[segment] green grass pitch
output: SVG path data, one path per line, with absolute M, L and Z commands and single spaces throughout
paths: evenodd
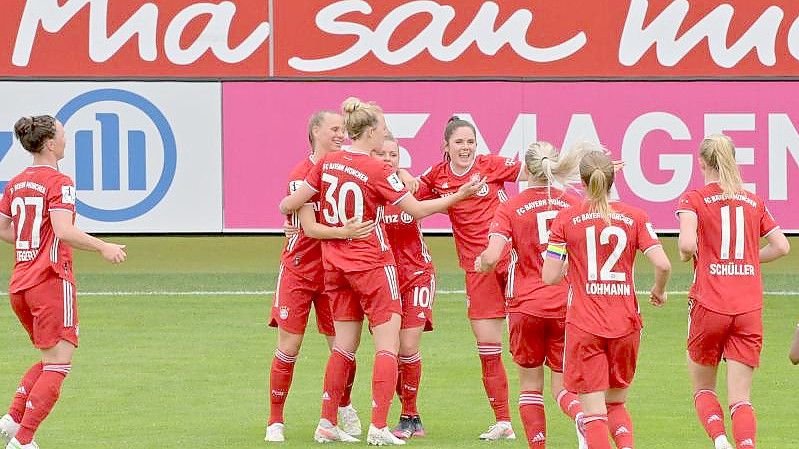
M 43 449 L 148 448 L 265 448 L 263 432 L 268 410 L 268 370 L 276 338 L 275 331 L 265 325 L 272 297 L 256 293 L 273 289 L 281 242 L 277 237 L 121 237 L 114 240 L 128 244 L 129 262 L 120 266 L 108 266 L 96 255 L 81 253 L 76 258 L 80 292 L 128 292 L 112 296 L 80 296 L 81 344 L 57 406 L 36 437 Z M 466 321 L 463 294 L 438 294 L 435 309 L 436 331 L 423 336 L 423 376 L 419 404 L 429 437 L 410 441 L 409 447 L 462 448 L 487 446 L 475 438 L 493 421 L 480 380 L 480 369 L 474 341 Z M 637 376 L 628 401 L 639 448 L 712 448 L 695 416 L 685 363 L 686 295 L 672 294 L 665 309 L 655 309 L 642 302 L 645 327 Z M 786 353 L 799 316 L 799 297 L 766 296 L 764 349 L 761 368 L 756 373 L 753 400 L 758 418 L 758 444 L 764 448 L 791 447 L 795 441 L 795 428 L 799 415 L 795 407 L 799 370 L 788 363 Z M 319 412 L 322 378 L 327 349 L 322 337 L 312 331 L 305 340 L 286 408 L 288 448 L 310 447 Z M 22 373 L 37 357 L 7 304 L 0 308 L 0 409 L 6 408 Z M 463 283 L 450 237 L 428 237 L 438 270 L 440 290 L 461 290 Z M 765 268 L 766 291 L 799 291 L 798 249 L 792 255 Z M 359 368 L 353 402 L 368 425 L 372 346 L 367 336 L 358 355 Z M 556 449 L 576 448 L 573 428 L 548 396 L 548 447 Z M 526 447 L 516 408 L 518 386 L 515 368 L 506 351 L 505 361 L 510 377 L 511 405 L 518 441 L 494 443 L 497 447 Z M 664 239 L 676 270 L 669 291 L 687 291 L 690 275 L 687 265 L 677 262 L 674 239 Z M 637 271 L 638 290 L 649 289 L 652 277 L 647 263 L 640 262 Z M 9 247 L 0 249 L 0 277 L 6 282 L 12 260 Z M 168 295 L 162 292 L 256 292 L 251 294 Z M 395 399 L 390 422 L 396 421 L 398 407 Z M 725 398 L 722 376 L 720 394 Z

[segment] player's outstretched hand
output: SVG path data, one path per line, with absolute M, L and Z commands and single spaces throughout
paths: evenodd
M 127 257 L 125 250 L 126 245 L 122 245 L 111 243 L 106 242 L 100 251 L 103 258 L 112 263 L 117 264 L 125 261 Z
M 664 291 L 658 291 L 653 288 L 650 293 L 650 302 L 653 306 L 658 307 L 662 307 L 666 303 L 667 299 L 667 293 Z
M 299 233 L 299 227 L 294 226 L 286 220 L 287 221 L 284 221 L 283 227 L 284 233 L 287 238 L 289 238 L 293 237 Z
M 467 183 L 461 186 L 458 191 L 458 195 L 463 199 L 470 197 L 482 189 L 486 187 L 486 177 L 480 178 L 476 177 L 472 177 L 472 179 Z
M 626 163 L 622 160 L 613 160 L 612 162 L 614 170 L 614 173 L 616 173 L 623 169 Z
M 398 175 L 405 186 L 411 194 L 415 194 L 419 189 L 420 185 L 420 181 L 406 170 L 404 169 L 398 170 Z
M 370 220 L 363 222 L 358 217 L 354 217 L 347 220 L 344 225 L 345 234 L 347 239 L 362 239 L 367 237 L 374 231 L 375 225 L 374 221 Z

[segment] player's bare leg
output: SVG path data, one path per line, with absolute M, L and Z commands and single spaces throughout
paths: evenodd
M 490 403 L 494 411 L 496 423 L 489 427 L 488 431 L 480 435 L 480 439 L 488 440 L 509 439 L 514 439 L 515 437 L 510 420 L 507 373 L 502 362 L 502 338 L 505 327 L 505 318 L 496 318 L 494 319 L 476 319 L 470 320 L 472 330 L 477 342 L 478 350 L 481 362 L 484 386 Z
M 27 403 L 30 405 L 26 409 L 15 437 L 8 442 L 9 447 L 23 449 L 38 448 L 33 440 L 34 434 L 43 420 L 47 417 L 57 401 L 59 397 L 62 383 L 71 369 L 71 361 L 76 348 L 73 344 L 62 339 L 53 347 L 41 350 L 43 368 L 42 373 L 36 381 L 28 396 Z
M 563 383 L 563 373 L 559 372 L 551 371 L 550 377 L 551 393 L 556 402 L 564 414 L 570 418 L 575 424 L 575 431 L 578 442 L 578 449 L 588 449 L 582 424 L 582 420 L 584 413 L 577 395 L 566 390 Z
M 737 447 L 756 447 L 756 419 L 750 399 L 754 368 L 734 360 L 727 360 L 728 402 L 732 420 L 733 434 Z
M 338 415 L 337 413 L 341 398 L 347 382 L 347 374 L 349 367 L 355 356 L 360 340 L 360 336 L 362 329 L 363 321 L 334 321 L 336 335 L 330 357 L 326 368 L 324 380 L 322 410 L 321 417 L 313 438 L 318 442 L 331 442 L 335 441 L 350 442 L 355 442 L 359 440 L 345 433 L 337 424 Z
M 420 351 L 420 344 L 424 326 L 400 329 L 399 368 L 397 387 L 397 392 L 402 404 L 402 408 L 399 423 L 392 432 L 396 437 L 405 439 L 415 436 L 424 436 L 425 432 L 421 422 L 416 403 L 422 371 Z
M 716 449 L 728 449 L 732 448 L 727 438 L 724 423 L 724 413 L 716 394 L 717 376 L 718 365 L 702 365 L 695 362 L 688 355 L 688 367 L 693 387 L 695 408 L 700 422 L 713 442 Z

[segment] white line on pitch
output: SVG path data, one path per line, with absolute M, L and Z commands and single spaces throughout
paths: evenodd
M 256 291 L 96 291 L 78 292 L 79 296 L 251 296 L 272 295 L 275 291 L 267 290 L 260 290 Z M 799 291 L 766 291 L 762 293 L 767 296 L 799 296 Z M 440 290 L 435 293 L 442 295 L 466 294 L 465 290 Z M 687 295 L 688 291 L 671 291 L 667 294 L 674 295 Z M 640 295 L 648 295 L 649 291 L 635 291 Z M 8 292 L 0 292 L 0 295 L 7 296 Z

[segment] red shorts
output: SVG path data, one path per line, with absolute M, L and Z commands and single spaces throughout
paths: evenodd
M 563 373 L 563 361 L 565 326 L 565 318 L 544 318 L 517 312 L 510 312 L 509 317 L 510 349 L 515 363 L 524 368 L 536 368 L 546 363 L 553 372 Z
M 39 349 L 46 349 L 54 347 L 60 340 L 64 340 L 77 347 L 79 333 L 76 291 L 73 284 L 54 275 L 41 283 L 22 291 L 10 294 L 11 305 L 19 320 L 27 332 L 35 347 Z
M 325 290 L 332 302 L 333 317 L 334 321 L 363 321 L 364 315 L 368 318 L 370 327 L 374 327 L 385 323 L 391 319 L 392 314 L 402 315 L 402 308 L 399 293 L 395 266 L 386 266 L 358 272 L 325 271 Z
M 603 391 L 613 388 L 627 388 L 631 383 L 634 376 L 640 340 L 640 331 L 634 331 L 622 337 L 616 338 L 605 338 L 588 333 L 575 326 L 566 324 L 564 375 L 564 385 L 567 390 L 581 394 Z
M 329 336 L 335 336 L 333 323 L 331 302 L 328 296 L 324 291 L 324 286 L 322 282 L 309 280 L 287 269 L 281 264 L 277 282 L 277 286 L 271 311 L 271 319 L 269 323 L 270 327 L 277 327 L 294 334 L 304 335 L 312 303 L 313 304 L 316 316 L 317 328 L 320 333 Z
M 712 311 L 693 301 L 689 313 L 689 322 L 688 351 L 690 358 L 698 364 L 714 366 L 718 364 L 722 357 L 729 360 L 734 360 L 752 367 L 758 367 L 763 341 L 762 311 L 758 310 L 738 315 L 725 315 Z
M 425 273 L 417 277 L 406 287 L 401 294 L 402 300 L 402 321 L 401 328 L 404 329 L 420 327 L 424 327 L 423 331 L 432 331 L 433 327 L 432 312 L 436 288 L 435 285 L 435 273 Z
M 504 318 L 507 314 L 505 291 L 506 274 L 495 271 L 488 273 L 465 272 L 465 281 L 467 300 L 468 318 L 472 320 L 477 319 L 485 319 Z

